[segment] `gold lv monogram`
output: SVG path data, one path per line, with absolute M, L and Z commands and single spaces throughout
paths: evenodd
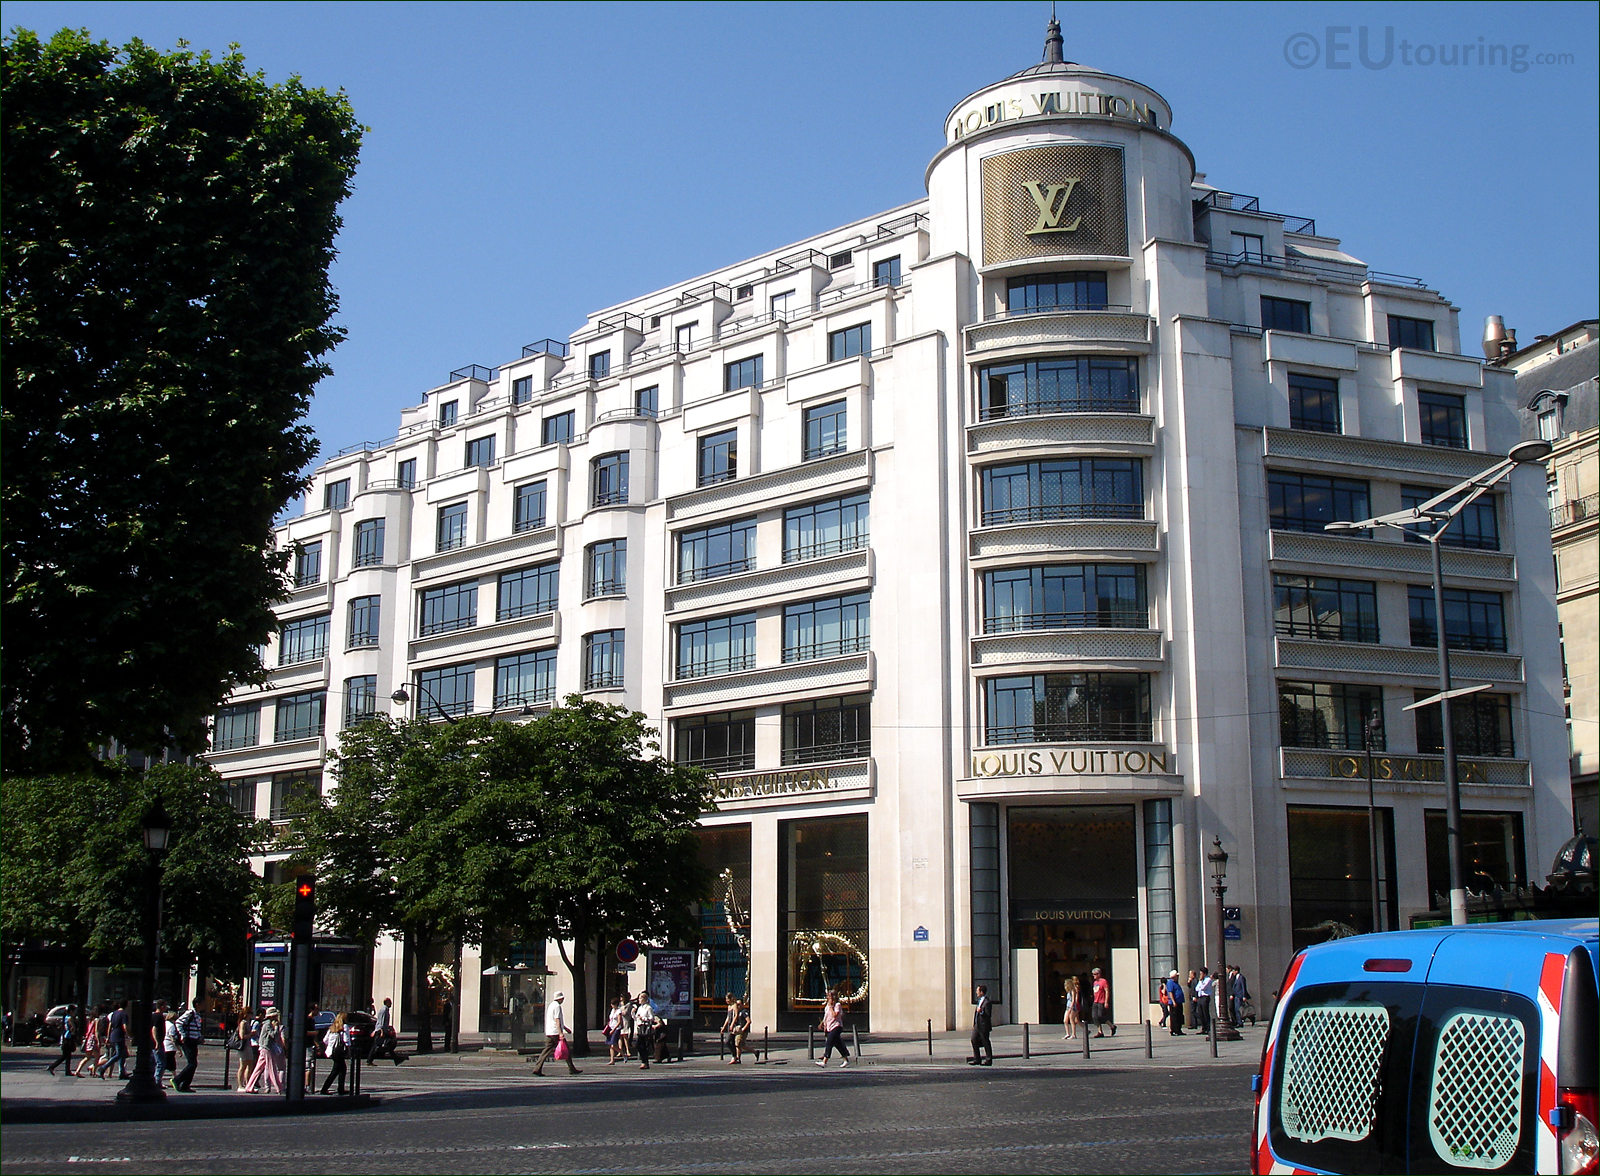
M 1038 222 L 1033 228 L 1025 231 L 1025 235 L 1077 231 L 1082 221 L 1081 215 L 1072 218 L 1070 223 L 1064 223 L 1068 205 L 1074 190 L 1081 180 L 1074 178 L 1059 184 L 1049 184 L 1042 182 L 1028 182 L 1024 184 L 1038 209 Z

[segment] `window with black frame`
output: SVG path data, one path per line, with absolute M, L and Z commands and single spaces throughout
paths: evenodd
M 349 506 L 351 485 L 349 478 L 326 483 L 324 505 L 327 510 L 342 510 Z
M 299 588 L 319 584 L 322 577 L 322 541 L 299 542 L 295 546 L 294 571 L 294 587 Z
M 988 634 L 1032 630 L 1088 627 L 1143 628 L 1149 625 L 1143 564 L 1066 564 L 1000 569 L 983 573 L 984 632 Z
M 1281 636 L 1330 641 L 1377 643 L 1379 639 L 1376 586 L 1374 582 L 1283 573 L 1276 573 L 1273 580 L 1275 632 Z
M 1278 687 L 1280 714 L 1280 742 L 1283 747 L 1360 751 L 1365 749 L 1366 724 L 1372 714 L 1382 713 L 1383 699 L 1381 687 L 1360 684 L 1280 681 Z M 1379 727 L 1373 734 L 1374 750 L 1385 750 L 1383 729 Z
M 513 706 L 528 706 L 553 702 L 555 695 L 556 650 L 546 649 L 498 657 L 495 664 L 494 695 L 493 705 L 497 708 Z
M 602 455 L 591 462 L 591 505 L 597 507 L 626 504 L 628 496 L 629 455 L 626 451 Z
M 844 399 L 825 404 L 805 408 L 803 416 L 804 439 L 803 460 L 809 461 L 845 452 L 848 446 L 847 407 Z
M 681 680 L 746 670 L 754 667 L 756 617 L 754 611 L 682 623 L 677 626 L 675 679 Z
M 381 518 L 361 520 L 356 525 L 354 533 L 355 549 L 352 563 L 354 567 L 382 566 L 384 556 L 385 520 Z
M 1107 307 L 1107 277 L 1104 271 L 1069 271 L 1025 275 L 1009 278 L 1007 284 L 1007 311 L 1013 315 L 1064 310 L 1101 310 Z
M 1045 742 L 1148 742 L 1152 740 L 1151 675 L 1140 673 L 1092 672 L 1003 676 L 985 680 L 985 744 L 994 745 Z
M 1441 546 L 1494 551 L 1500 550 L 1496 495 L 1486 494 L 1476 499 L 1460 511 L 1443 532 L 1439 539 Z M 1440 494 L 1438 489 L 1404 485 L 1401 490 L 1401 502 L 1403 508 L 1416 508 Z M 1430 521 L 1408 526 L 1404 529 L 1407 542 L 1426 542 L 1440 523 Z M 1457 494 L 1436 508 L 1442 511 L 1452 510 L 1463 495 Z
M 547 483 L 543 479 L 518 485 L 514 489 L 513 512 L 514 533 L 520 533 L 545 527 L 546 520 Z
M 365 595 L 352 598 L 347 605 L 348 628 L 347 639 L 347 648 L 358 648 L 376 646 L 380 640 L 381 595 Z
M 850 327 L 830 332 L 828 336 L 828 359 L 830 363 L 857 356 L 870 355 L 872 348 L 870 323 L 862 323 Z
M 330 614 L 320 614 L 316 616 L 302 618 L 285 623 L 280 630 L 280 639 L 278 665 L 282 667 L 318 660 L 327 655 L 330 623 Z
M 1475 693 L 1451 699 L 1451 722 L 1454 752 L 1459 756 L 1479 756 L 1511 759 L 1516 755 L 1511 698 L 1507 694 Z M 1443 731 L 1439 704 L 1419 707 L 1414 710 L 1418 752 L 1443 754 Z M 1418 702 L 1434 696 L 1435 690 L 1418 690 L 1415 697 Z
M 1136 357 L 1060 356 L 981 367 L 977 375 L 981 398 L 980 419 L 989 420 L 1007 417 L 1074 412 L 1138 413 L 1140 406 L 1139 365 Z
M 465 447 L 464 468 L 485 468 L 493 466 L 495 461 L 495 436 L 489 435 L 468 440 Z
M 260 704 L 253 703 L 221 708 L 217 711 L 213 726 L 212 751 L 226 751 L 258 746 L 260 734 Z
M 864 813 L 779 822 L 779 937 L 782 977 L 776 1021 L 779 1029 L 794 1031 L 816 1023 L 818 1012 L 831 990 L 845 1002 L 851 1022 L 863 1030 L 870 1028 L 869 961 L 869 881 L 868 818 Z
M 828 557 L 866 548 L 870 537 L 870 511 L 869 494 L 863 493 L 809 503 L 786 510 L 784 518 L 784 563 L 792 563 Z
M 558 606 L 559 561 L 551 562 L 506 572 L 499 575 L 497 587 L 496 619 L 502 621 L 554 612 Z
M 784 704 L 782 762 L 786 765 L 800 765 L 865 757 L 871 752 L 870 696 L 862 694 L 809 700 Z
M 626 591 L 626 538 L 599 541 L 587 546 L 585 553 L 585 599 L 601 597 L 623 595 Z
M 730 391 L 746 388 L 760 388 L 763 383 L 763 356 L 755 355 L 725 364 L 725 390 Z
M 737 477 L 738 434 L 735 428 L 699 436 L 698 441 L 698 463 L 697 486 L 707 486 L 733 480 Z
M 752 709 L 682 717 L 672 720 L 674 761 L 716 772 L 746 771 L 755 768 L 755 713 Z
M 1328 523 L 1336 521 L 1359 521 L 1369 517 L 1369 485 L 1363 480 L 1270 470 L 1267 475 L 1269 516 L 1271 529 L 1316 533 L 1322 532 Z
M 1339 396 L 1339 384 L 1337 379 L 1290 372 L 1288 380 L 1290 424 L 1292 428 L 1335 434 L 1342 432 Z
M 418 675 L 419 695 L 413 702 L 418 716 L 437 717 L 440 711 L 453 717 L 470 714 L 474 708 L 476 666 L 473 662 L 423 671 Z
M 681 532 L 677 540 L 678 559 L 677 582 L 681 584 L 716 578 L 750 570 L 755 566 L 756 526 L 754 519 L 740 519 L 732 522 Z
M 574 437 L 575 415 L 574 411 L 570 411 L 551 415 L 541 421 L 541 443 L 545 445 L 564 443 L 571 443 Z
M 436 551 L 444 551 L 458 549 L 466 545 L 467 533 L 467 503 L 463 501 L 442 506 L 438 509 L 436 535 Z
M 281 743 L 317 737 L 322 734 L 325 698 L 325 692 L 318 690 L 280 697 L 276 700 L 274 720 L 274 743 Z
M 1311 334 L 1311 302 L 1262 295 L 1260 299 L 1261 325 L 1264 331 L 1276 330 L 1304 334 Z
M 420 611 L 418 636 L 423 637 L 475 627 L 478 590 L 478 581 L 470 580 L 421 591 L 420 596 Z
M 870 592 L 859 592 L 789 605 L 784 609 L 784 640 L 783 659 L 785 663 L 805 661 L 854 653 L 870 648 Z
M 617 629 L 586 634 L 583 639 L 584 671 L 584 690 L 617 689 L 624 687 L 625 659 L 625 630 Z
M 349 728 L 377 714 L 377 675 L 361 675 L 344 679 L 344 696 L 343 727 Z
M 1077 519 L 1143 519 L 1145 510 L 1142 482 L 1143 462 L 1135 458 L 1091 458 L 1023 462 L 987 467 L 982 472 L 982 525 Z
M 321 791 L 321 772 L 314 770 L 298 770 L 278 773 L 271 776 L 269 819 L 275 822 L 285 822 L 314 804 Z
M 1417 392 L 1420 438 L 1422 444 L 1461 449 L 1468 449 L 1468 433 L 1465 400 L 1463 396 L 1424 389 Z
M 1430 320 L 1405 316 L 1387 315 L 1387 324 L 1390 349 L 1402 348 L 1426 351 L 1435 351 L 1435 324 Z
M 1445 615 L 1445 636 L 1447 645 L 1452 649 L 1505 652 L 1507 648 L 1504 596 L 1500 593 L 1447 587 L 1443 592 Z M 1407 589 L 1410 620 L 1410 642 L 1415 647 L 1435 647 L 1438 639 L 1433 586 L 1412 585 Z

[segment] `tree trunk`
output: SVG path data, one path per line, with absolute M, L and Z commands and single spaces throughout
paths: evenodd
M 418 1031 L 416 1053 L 431 1053 L 433 1048 L 431 1018 L 431 990 L 427 982 L 426 950 L 432 941 L 420 930 L 414 933 L 413 944 L 414 981 L 418 1002 Z
M 573 990 L 572 995 L 570 1028 L 572 1039 L 570 1048 L 575 1057 L 590 1057 L 588 1038 L 589 1022 L 587 982 L 587 935 L 583 931 L 574 935 L 572 956 L 568 959 L 564 943 L 558 941 L 563 960 L 571 972 Z

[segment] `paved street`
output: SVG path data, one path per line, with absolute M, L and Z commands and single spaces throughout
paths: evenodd
M 0 1070 L 6 1109 L 0 1169 L 7 1173 L 76 1171 L 88 1163 L 122 1172 L 753 1172 L 1239 1172 L 1245 1170 L 1250 1109 L 1249 1078 L 1259 1045 L 1259 1032 L 1213 1061 L 1200 1038 L 1159 1041 L 1155 1059 L 1144 1059 L 1142 1035 L 1127 1030 L 1086 1061 L 1074 1051 L 1023 1060 L 1015 1030 L 996 1034 L 1001 1058 L 992 1070 L 962 1065 L 960 1035 L 941 1035 L 932 1060 L 921 1043 L 871 1043 L 867 1058 L 848 1069 L 822 1071 L 807 1061 L 804 1048 L 776 1051 L 771 1065 L 723 1066 L 712 1056 L 642 1072 L 588 1059 L 582 1076 L 531 1077 L 528 1060 L 496 1054 L 436 1055 L 369 1069 L 364 1089 L 380 1099 L 377 1106 L 316 1115 L 186 1118 L 179 1122 L 33 1122 L 41 1108 L 104 1117 L 114 1084 L 42 1077 L 47 1051 L 7 1049 Z M 211 1092 L 172 1099 L 188 1113 L 203 1116 L 275 1109 L 279 1101 L 219 1091 L 220 1061 L 211 1055 L 200 1072 Z M 1063 1051 L 1060 1040 L 1038 1045 Z

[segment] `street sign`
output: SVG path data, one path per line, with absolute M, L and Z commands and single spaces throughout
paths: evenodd
M 913 932 L 913 938 L 914 942 L 928 942 L 931 937 L 927 928 L 923 926 L 917 926 Z
M 616 967 L 617 973 L 627 973 L 635 971 L 637 967 L 637 963 L 619 963 Z
M 1223 909 L 1223 919 L 1229 921 L 1237 921 L 1241 919 L 1241 908 L 1236 906 L 1225 906 Z
M 1238 941 L 1242 939 L 1242 932 L 1239 927 L 1230 925 L 1224 928 L 1224 939 L 1228 941 Z
M 630 964 L 637 960 L 640 954 L 640 948 L 636 941 L 630 938 L 621 940 L 617 945 L 616 950 L 617 958 L 620 962 Z

